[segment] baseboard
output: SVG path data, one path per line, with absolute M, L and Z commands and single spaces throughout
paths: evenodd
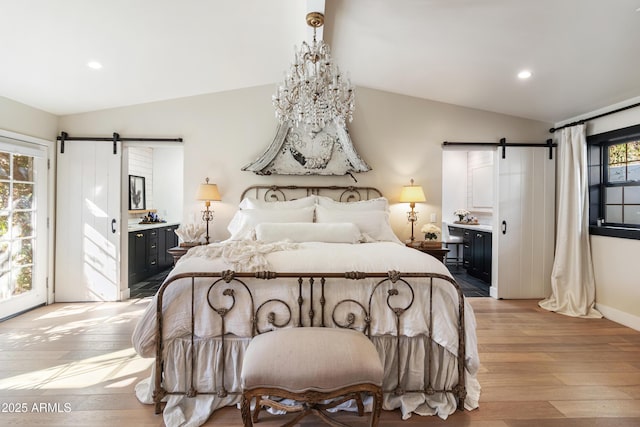
M 131 289 L 127 288 L 125 290 L 120 292 L 120 301 L 125 301 L 129 299 L 130 297 L 130 290 Z
M 497 292 L 497 287 L 493 286 L 490 286 L 489 292 L 490 296 L 496 299 L 498 299 Z
M 595 308 L 602 313 L 604 317 L 615 322 L 639 331 L 640 331 L 640 316 L 633 315 L 608 306 L 596 303 Z

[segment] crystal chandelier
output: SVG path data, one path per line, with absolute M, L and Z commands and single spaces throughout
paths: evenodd
M 287 123 L 297 126 L 301 124 L 306 125 L 313 129 L 321 129 L 328 123 L 335 121 L 340 125 L 345 125 L 347 121 L 351 122 L 354 108 L 354 91 L 349 80 L 341 75 L 337 66 L 332 62 L 329 46 L 322 41 L 316 41 L 316 29 L 324 24 L 324 14 L 317 12 L 312 12 L 306 15 L 306 23 L 313 28 L 313 40 L 311 47 L 303 40 L 300 50 L 295 52 L 295 60 L 284 80 L 272 98 L 276 116 L 281 123 Z

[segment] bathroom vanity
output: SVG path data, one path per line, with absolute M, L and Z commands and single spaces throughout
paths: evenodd
M 482 280 L 487 283 L 491 283 L 492 253 L 492 227 L 487 225 L 474 225 L 453 223 L 449 226 L 459 230 L 456 234 L 463 237 L 463 265 L 469 274 Z
M 173 257 L 167 250 L 178 245 L 178 236 L 174 233 L 180 223 L 157 223 L 155 224 L 139 224 L 129 225 L 128 230 L 128 248 L 129 252 L 128 257 L 129 262 L 128 271 L 128 281 L 129 285 L 139 282 L 145 279 L 171 267 L 173 264 Z

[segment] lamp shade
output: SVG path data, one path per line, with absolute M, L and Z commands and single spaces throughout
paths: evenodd
M 196 196 L 196 200 L 211 201 L 222 201 L 216 184 L 209 184 L 209 179 L 207 178 L 205 184 L 200 184 Z
M 411 180 L 411 185 L 403 186 L 400 196 L 400 202 L 404 203 L 408 203 L 425 202 L 426 200 L 424 192 L 421 186 L 413 184 L 413 180 Z

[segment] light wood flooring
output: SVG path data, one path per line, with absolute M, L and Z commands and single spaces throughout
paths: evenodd
M 477 316 L 481 370 L 479 377 L 482 388 L 480 408 L 470 412 L 458 412 L 444 421 L 436 417 L 413 417 L 403 422 L 398 411 L 383 411 L 380 427 L 421 425 L 460 427 L 523 427 L 528 426 L 573 427 L 640 427 L 640 333 L 604 319 L 575 319 L 540 310 L 535 301 L 500 301 L 487 298 L 469 298 Z M 162 417 L 154 415 L 152 406 L 139 404 L 133 393 L 134 385 L 148 375 L 152 360 L 139 358 L 131 348 L 131 334 L 137 319 L 150 300 L 139 299 L 118 303 L 91 303 L 57 304 L 40 308 L 0 323 L 0 425 L 43 426 L 163 426 Z M 240 414 L 236 408 L 223 408 L 209 419 L 206 426 L 242 426 Z M 367 419 L 348 414 L 340 414 L 339 419 L 357 426 L 367 426 Z M 267 416 L 257 426 L 278 426 L 283 420 Z M 319 425 L 317 419 L 306 417 L 301 425 L 307 426 Z

